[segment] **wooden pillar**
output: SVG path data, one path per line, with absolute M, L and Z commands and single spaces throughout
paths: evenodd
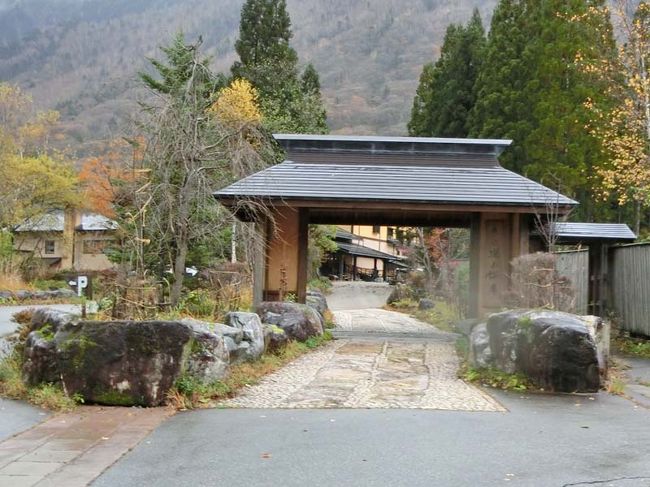
M 470 315 L 479 318 L 503 308 L 506 303 L 505 299 L 509 288 L 510 268 L 510 262 L 516 252 L 517 256 L 524 248 L 524 239 L 520 217 L 515 215 L 498 213 L 482 213 L 472 221 L 470 268 Z
M 472 318 L 480 318 L 479 309 L 480 305 L 479 292 L 479 270 L 480 258 L 479 254 L 480 250 L 480 233 L 481 229 L 480 220 L 480 214 L 473 214 L 470 229 L 470 266 L 469 289 L 469 303 L 468 316 Z
M 336 255 L 338 256 L 339 270 L 339 279 L 342 279 L 345 272 L 344 266 L 345 264 L 345 257 L 343 253 L 340 252 Z
M 589 281 L 588 302 L 588 314 L 599 316 L 603 317 L 607 309 L 608 304 L 607 300 L 608 296 L 608 245 L 598 242 L 589 245 L 588 256 Z
M 309 218 L 308 209 L 295 209 L 288 206 L 281 206 L 273 208 L 273 222 L 269 226 L 267 241 L 266 276 L 263 296 L 265 300 L 278 300 L 283 298 L 288 294 L 294 294 L 300 303 L 305 301 L 308 272 L 307 265 L 308 226 Z
M 253 257 L 253 305 L 257 306 L 260 302 L 264 300 L 264 293 L 266 273 L 267 257 L 267 251 L 266 246 L 268 238 L 268 223 L 265 219 L 255 224 L 256 234 L 256 239 L 254 243 L 255 253 Z
M 298 238 L 298 263 L 297 286 L 297 299 L 299 303 L 306 303 L 306 298 L 307 285 L 309 278 L 308 258 L 309 222 L 309 210 L 305 208 L 300 208 L 299 213 Z
M 386 281 L 387 279 L 387 275 L 388 261 L 384 259 L 383 261 L 383 265 L 382 276 L 383 281 Z
M 353 265 L 352 280 L 355 281 L 357 277 L 357 255 L 353 256 Z

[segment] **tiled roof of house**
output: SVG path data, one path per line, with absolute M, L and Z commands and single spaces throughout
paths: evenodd
M 16 232 L 63 232 L 64 226 L 65 212 L 62 210 L 54 210 L 43 215 L 29 219 L 15 228 Z M 97 213 L 85 212 L 81 215 L 81 223 L 74 229 L 82 231 L 101 231 L 114 230 L 118 228 L 118 223 L 115 221 Z

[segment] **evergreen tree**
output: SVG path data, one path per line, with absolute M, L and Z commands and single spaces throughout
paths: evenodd
M 235 62 L 231 69 L 233 76 L 250 80 L 263 98 L 269 95 L 273 96 L 287 83 L 292 83 L 296 81 L 298 74 L 297 64 L 298 57 L 295 51 L 289 44 L 292 35 L 290 18 L 286 8 L 286 0 L 247 0 L 242 7 L 240 24 L 239 37 L 235 44 L 235 48 L 240 60 Z
M 500 159 L 505 166 L 518 171 L 522 171 L 522 163 L 527 160 L 522 142 L 531 131 L 530 107 L 532 103 L 525 89 L 531 77 L 532 62 L 528 46 L 529 37 L 533 35 L 525 0 L 501 0 L 494 12 L 484 56 L 484 61 L 475 86 L 476 102 L 469 116 L 469 136 L 488 138 L 509 138 L 516 142 Z
M 313 64 L 309 63 L 305 68 L 301 80 L 302 89 L 303 93 L 308 94 L 320 94 L 320 89 L 321 89 L 319 76 Z
M 158 76 L 143 72 L 139 72 L 139 77 L 147 87 L 155 91 L 169 95 L 175 95 L 187 88 L 188 80 L 192 77 L 193 71 L 197 66 L 196 52 L 200 49 L 202 42 L 202 37 L 194 44 L 187 44 L 183 31 L 178 31 L 169 45 L 160 48 L 166 59 L 166 63 L 152 58 L 148 59 Z M 225 77 L 221 75 L 215 76 L 209 71 L 209 58 L 200 58 L 198 65 L 202 72 L 201 82 L 203 87 L 201 90 L 207 99 L 212 94 L 225 85 Z
M 615 52 L 613 37 L 602 35 L 602 27 L 574 20 L 587 14 L 590 8 L 603 6 L 604 0 L 573 0 L 569 2 L 561 0 L 501 0 L 494 14 L 486 48 L 483 65 L 476 84 L 476 103 L 470 115 L 470 135 L 480 137 L 513 139 L 514 145 L 500 158 L 505 166 L 539 180 L 551 177 L 562 184 L 562 189 L 583 202 L 580 210 L 582 218 L 591 218 L 593 214 L 590 177 L 595 167 L 604 160 L 599 143 L 585 128 L 589 118 L 588 109 L 584 106 L 587 100 L 604 100 L 608 95 L 604 85 L 577 66 L 576 59 L 598 60 L 613 56 Z
M 248 79 L 258 91 L 265 124 L 268 129 L 275 132 L 316 133 L 327 132 L 326 115 L 320 92 L 320 83 L 315 68 L 310 64 L 300 78 L 298 66 L 298 56 L 289 43 L 292 36 L 290 18 L 286 9 L 286 0 L 247 0 L 241 9 L 240 34 L 235 46 L 240 59 L 232 65 L 231 71 L 234 77 Z
M 475 103 L 475 94 L 474 87 L 481 63 L 485 42 L 485 34 L 479 12 L 475 10 L 469 23 L 465 26 L 450 25 L 447 30 L 439 59 L 434 65 L 428 64 L 424 66 L 412 111 L 411 121 L 408 125 L 410 135 L 419 136 L 462 137 L 468 136 L 468 115 Z

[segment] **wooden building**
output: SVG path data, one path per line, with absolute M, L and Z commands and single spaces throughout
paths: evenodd
M 259 252 L 266 257 L 256 266 L 255 297 L 256 301 L 280 299 L 285 293 L 295 293 L 301 302 L 305 299 L 307 276 L 307 233 L 309 223 L 358 225 L 464 227 L 471 229 L 470 286 L 470 313 L 475 317 L 503 307 L 503 294 L 508 289 L 511 259 L 528 252 L 531 232 L 534 228 L 534 215 L 544 214 L 551 203 L 560 214 L 569 212 L 577 203 L 569 198 L 500 166 L 498 156 L 511 142 L 506 140 L 387 137 L 359 137 L 328 135 L 281 135 L 274 136 L 287 152 L 287 160 L 243 179 L 215 193 L 215 197 L 246 222 L 255 219 L 259 230 L 265 236 L 266 246 Z M 259 201 L 269 209 L 266 217 L 255 217 L 247 208 L 246 201 Z

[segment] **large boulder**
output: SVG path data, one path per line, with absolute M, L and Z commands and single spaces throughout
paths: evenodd
M 264 331 L 259 317 L 256 313 L 240 312 L 230 312 L 225 316 L 226 327 L 233 328 L 242 332 L 242 338 L 238 343 L 233 333 L 224 328 L 222 333 L 228 333 L 238 345 L 238 349 L 231 356 L 231 362 L 235 363 L 245 361 L 253 361 L 257 359 L 264 353 L 265 349 Z
M 201 327 L 176 321 L 146 321 L 142 322 L 124 321 L 105 322 L 93 321 L 72 321 L 55 328 L 42 327 L 31 332 L 25 345 L 24 354 L 25 362 L 23 373 L 27 382 L 31 384 L 62 381 L 69 394 L 81 394 L 86 401 L 100 404 L 156 406 L 163 403 L 169 390 L 181 376 L 188 376 L 204 384 L 223 378 L 228 370 L 228 353 L 222 337 Z
M 470 335 L 470 359 L 473 365 L 479 367 L 491 366 L 508 373 L 523 373 L 538 386 L 547 390 L 561 392 L 594 392 L 600 388 L 602 378 L 606 375 L 607 365 L 607 351 L 599 348 L 598 343 L 604 343 L 603 335 L 608 327 L 599 320 L 556 311 L 514 310 L 491 315 L 484 327 L 481 323 L 474 327 Z
M 257 313 L 265 324 L 277 325 L 287 334 L 289 338 L 304 341 L 313 336 L 318 336 L 323 334 L 323 319 L 321 315 L 310 306 L 296 303 L 284 302 L 263 302 L 258 305 L 257 309 Z
M 308 290 L 306 294 L 306 304 L 316 310 L 320 315 L 324 317 L 328 309 L 328 305 L 327 300 L 325 296 L 322 292 L 315 290 Z

